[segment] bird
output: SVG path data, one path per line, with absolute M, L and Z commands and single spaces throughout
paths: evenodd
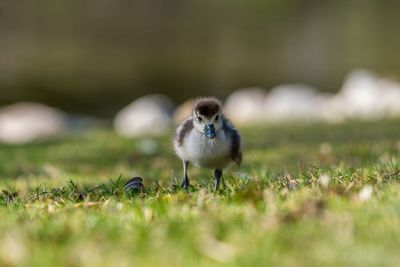
M 214 170 L 214 191 L 218 190 L 223 171 L 227 167 L 233 162 L 240 166 L 243 157 L 242 148 L 242 140 L 239 132 L 222 112 L 222 104 L 217 98 L 211 97 L 203 97 L 198 99 L 194 106 L 191 116 L 186 119 L 177 127 L 173 142 L 174 149 L 177 156 L 183 161 L 183 176 L 181 184 L 182 189 L 186 189 L 190 186 L 188 176 L 188 168 L 190 164 L 200 167 Z

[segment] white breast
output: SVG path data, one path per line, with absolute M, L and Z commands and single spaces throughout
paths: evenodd
M 231 162 L 230 155 L 230 141 L 229 139 L 222 130 L 218 132 L 216 138 L 212 139 L 207 139 L 204 134 L 200 133 L 194 129 L 193 129 L 185 139 L 181 152 L 182 157 L 190 162 L 195 165 L 208 168 L 223 168 Z

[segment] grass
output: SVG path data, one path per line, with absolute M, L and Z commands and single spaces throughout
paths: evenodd
M 369 123 L 356 122 L 334 125 L 323 124 L 274 126 L 242 130 L 245 142 L 245 159 L 242 168 L 231 168 L 225 175 L 225 184 L 218 193 L 213 193 L 211 172 L 192 168 L 189 174 L 193 186 L 188 193 L 180 190 L 181 164 L 172 152 L 170 137 L 142 140 L 130 140 L 118 137 L 108 130 L 100 130 L 64 137 L 53 141 L 20 146 L 0 146 L 0 266 L 275 266 L 396 266 L 400 261 L 398 250 L 400 243 L 400 120 Z M 127 179 L 137 175 L 144 179 L 145 189 L 143 193 L 124 193 L 123 186 Z

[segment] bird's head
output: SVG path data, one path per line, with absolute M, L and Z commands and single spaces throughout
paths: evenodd
M 221 103 L 217 99 L 213 98 L 201 98 L 196 104 L 193 111 L 193 121 L 195 129 L 204 134 L 207 139 L 213 139 L 216 137 L 217 133 L 223 126 L 221 108 Z

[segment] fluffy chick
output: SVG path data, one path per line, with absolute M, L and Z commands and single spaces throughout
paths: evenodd
M 183 177 L 181 185 L 183 189 L 187 189 L 189 185 L 189 180 L 187 174 L 189 163 L 199 167 L 209 168 L 214 170 L 214 191 L 218 189 L 222 175 L 224 169 L 234 162 L 240 165 L 242 160 L 242 147 L 240 134 L 222 112 L 222 103 L 215 98 L 210 97 L 199 99 L 195 105 L 191 117 L 188 118 L 178 126 L 174 140 L 174 148 L 177 155 L 183 162 Z

